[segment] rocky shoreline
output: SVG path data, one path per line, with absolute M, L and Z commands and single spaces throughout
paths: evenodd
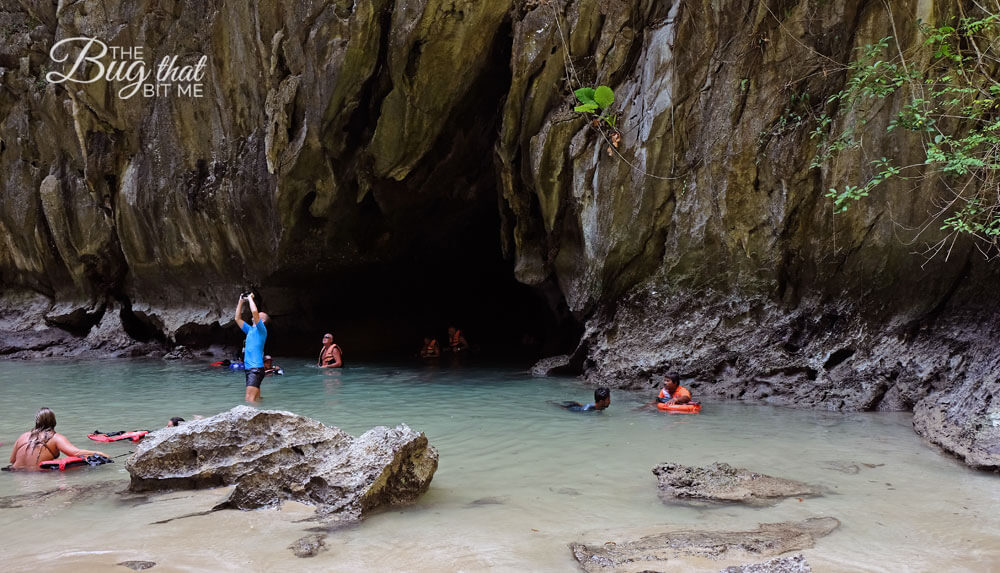
M 914 430 L 927 441 L 962 459 L 971 468 L 1000 471 L 1000 409 L 992 405 L 992 396 L 1000 396 L 1000 357 L 994 351 L 994 341 L 1000 337 L 1000 325 L 994 324 L 989 314 L 939 309 L 934 315 L 896 316 L 877 327 L 856 306 L 805 301 L 791 311 L 767 298 L 726 295 L 655 294 L 661 289 L 647 287 L 623 298 L 613 313 L 598 312 L 588 323 L 576 353 L 540 360 L 531 371 L 537 376 L 579 374 L 590 384 L 640 390 L 655 386 L 667 370 L 679 370 L 686 384 L 698 397 L 837 411 L 914 411 Z M 43 295 L 21 292 L 0 297 L 0 355 L 10 359 L 93 358 L 216 358 L 231 355 L 234 349 L 220 345 L 188 348 L 163 332 L 139 341 L 125 327 L 127 311 L 116 303 L 80 305 L 57 304 Z M 213 315 L 213 323 L 199 325 L 206 330 L 223 330 L 224 319 Z M 190 311 L 188 321 L 205 320 L 204 311 Z M 184 310 L 160 312 L 184 317 Z

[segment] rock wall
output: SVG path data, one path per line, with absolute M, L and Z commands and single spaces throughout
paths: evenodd
M 111 310 L 138 336 L 170 342 L 228 324 L 232 294 L 247 284 L 259 286 L 279 313 L 304 314 L 324 303 L 331 283 L 371 266 L 421 260 L 427 251 L 456 253 L 464 230 L 490 220 L 519 281 L 539 288 L 587 328 L 575 358 L 591 379 L 636 388 L 667 369 L 682 370 L 698 394 L 846 409 L 917 409 L 921 434 L 964 456 L 973 441 L 987 456 L 973 465 L 997 468 L 996 439 L 987 435 L 999 369 L 990 342 L 996 323 L 997 268 L 960 240 L 945 258 L 914 254 L 943 237 L 933 228 L 914 238 L 934 195 L 891 186 L 844 214 L 834 215 L 824 191 L 855 179 L 869 159 L 850 152 L 813 169 L 815 116 L 828 110 L 837 126 L 864 125 L 872 150 L 910 149 L 918 142 L 884 131 L 896 107 L 839 109 L 825 103 L 846 81 L 845 65 L 859 47 L 892 34 L 907 51 L 920 42 L 915 23 L 951 18 L 957 4 L 944 0 L 868 1 L 644 0 L 404 0 L 281 2 L 121 2 L 106 0 L 33 4 L 0 0 L 0 286 L 44 294 L 52 308 L 41 313 L 43 325 L 86 333 Z M 119 98 L 109 83 L 48 85 L 52 43 L 72 36 L 95 36 L 114 46 L 145 45 L 150 61 L 177 54 L 183 64 L 208 56 L 204 98 Z M 601 84 L 614 88 L 622 140 L 616 153 L 584 116 L 572 112 L 574 86 Z

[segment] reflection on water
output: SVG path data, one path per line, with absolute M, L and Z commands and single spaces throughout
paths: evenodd
M 5 570 L 70 569 L 105 570 L 124 560 L 156 561 L 158 570 L 475 571 L 578 571 L 567 546 L 572 542 L 598 543 L 627 540 L 673 527 L 736 530 L 756 528 L 756 524 L 831 515 L 843 526 L 804 554 L 816 571 L 1000 571 L 1000 489 L 995 475 L 974 472 L 922 443 L 912 431 L 908 414 L 840 414 L 728 403 L 707 403 L 701 415 L 672 415 L 635 408 L 654 396 L 612 391 L 612 407 L 602 414 L 570 413 L 549 401 L 592 401 L 592 390 L 571 380 L 535 380 L 513 369 L 410 365 L 365 365 L 327 372 L 295 359 L 279 359 L 286 376 L 266 378 L 261 407 L 294 411 L 358 435 L 376 425 L 407 424 L 426 433 L 441 457 L 430 491 L 414 506 L 385 511 L 356 526 L 329 533 L 325 551 L 310 559 L 296 559 L 286 547 L 315 528 L 310 508 L 289 502 L 280 510 L 204 512 L 226 497 L 228 489 L 139 496 L 123 493 L 128 479 L 123 463 L 56 474 L 0 474 L 0 537 L 5 541 Z M 200 365 L 151 362 L 0 363 L 5 398 L 0 419 L 0 440 L 6 453 L 17 436 L 31 426 L 36 408 L 47 405 L 57 413 L 58 429 L 79 446 L 89 447 L 88 432 L 160 428 L 172 417 L 210 416 L 242 402 L 243 374 Z M 666 461 L 698 466 L 718 461 L 816 485 L 829 492 L 820 498 L 790 499 L 768 508 L 674 506 L 660 502 L 651 468 Z M 100 446 L 111 456 L 127 454 L 133 445 L 119 442 Z M 708 563 L 703 569 L 688 563 L 676 570 L 719 570 L 730 563 Z

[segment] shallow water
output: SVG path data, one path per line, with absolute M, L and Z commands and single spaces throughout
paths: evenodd
M 592 401 L 592 390 L 573 380 L 534 379 L 511 367 L 361 365 L 338 372 L 321 372 L 297 359 L 278 360 L 287 375 L 266 380 L 261 408 L 291 410 L 360 435 L 373 426 L 405 423 L 425 433 L 441 458 L 429 492 L 415 505 L 378 514 L 353 527 L 332 532 L 326 539 L 327 551 L 307 560 L 294 557 L 287 546 L 313 529 L 310 507 L 289 503 L 279 510 L 204 512 L 227 496 L 227 489 L 162 494 L 145 497 L 122 494 L 128 479 L 123 462 L 59 474 L 0 474 L 0 535 L 5 549 L 4 570 L 121 570 L 115 563 L 130 560 L 154 561 L 157 571 L 578 571 L 567 544 L 620 542 L 673 528 L 736 530 L 756 528 L 756 524 L 831 515 L 843 522 L 840 528 L 803 552 L 815 571 L 1000 571 L 1000 484 L 996 475 L 974 472 L 919 440 L 907 414 L 838 414 L 726 402 L 706 404 L 701 415 L 672 415 L 634 409 L 652 396 L 613 391 L 611 409 L 601 414 L 568 413 L 549 401 Z M 31 427 L 37 407 L 48 406 L 56 412 L 59 430 L 77 445 L 117 456 L 132 451 L 131 443 L 96 444 L 85 437 L 89 432 L 158 428 L 172 416 L 209 416 L 243 402 L 243 375 L 199 365 L 152 361 L 31 363 L 0 361 L 0 386 L 5 394 L 0 419 L 0 440 L 7 455 L 16 436 Z M 790 499 L 765 509 L 728 506 L 701 509 L 661 503 L 651 468 L 667 460 L 695 466 L 718 461 L 819 486 L 829 492 L 820 498 Z M 716 571 L 736 562 L 679 561 L 655 566 L 672 571 Z

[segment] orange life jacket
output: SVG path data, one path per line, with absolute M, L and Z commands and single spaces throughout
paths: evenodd
M 456 329 L 455 333 L 450 338 L 450 347 L 456 347 L 460 345 L 460 341 L 462 336 L 461 331 Z
M 670 399 L 676 399 L 682 396 L 685 396 L 690 399 L 691 395 L 690 391 L 684 387 L 679 385 L 672 396 L 667 392 L 666 388 L 662 388 L 659 395 L 659 398 Z
M 335 349 L 339 349 L 338 345 L 334 343 L 330 345 L 329 349 L 324 349 L 321 354 L 321 366 L 336 361 L 333 351 Z M 343 352 L 341 349 L 341 355 Z

